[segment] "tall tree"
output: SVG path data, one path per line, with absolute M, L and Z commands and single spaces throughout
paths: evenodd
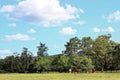
M 70 39 L 69 42 L 68 41 L 65 45 L 66 49 L 64 52 L 65 54 L 70 55 L 74 53 L 79 53 L 80 49 L 80 39 L 76 37 L 74 37 Z
M 92 52 L 93 40 L 92 41 L 91 37 L 83 37 L 81 41 L 81 47 L 82 51 L 85 56 L 88 56 L 88 59 L 91 55 L 92 57 Z
M 98 38 L 96 38 L 96 39 L 93 46 L 93 55 L 94 53 L 93 57 L 94 61 L 93 59 L 95 65 L 97 66 L 94 66 L 98 69 L 102 70 L 103 71 L 104 71 L 106 67 L 106 63 L 107 61 L 108 55 L 107 55 L 110 49 L 110 41 L 111 35 L 109 34 L 105 35 L 98 36 Z
M 37 56 L 39 57 L 40 56 L 47 56 L 48 54 L 47 55 L 48 47 L 47 48 L 45 44 L 40 42 L 40 45 L 36 48 L 38 48 Z
M 113 61 L 114 69 L 117 70 L 115 71 L 120 70 L 120 44 L 116 45 L 114 50 L 113 53 Z
M 28 48 L 23 48 L 23 50 L 19 59 L 20 64 L 19 62 L 20 66 L 21 69 L 20 72 L 28 72 L 29 67 L 32 63 L 33 61 L 32 54 L 29 50 L 28 52 Z

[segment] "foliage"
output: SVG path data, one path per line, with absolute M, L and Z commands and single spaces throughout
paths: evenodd
M 67 72 L 69 68 L 69 64 L 68 60 L 69 62 L 69 57 L 68 57 L 64 55 L 62 55 L 58 61 L 57 66 L 58 64 L 58 69 L 61 71 Z
M 69 42 L 67 42 L 65 46 L 66 48 L 66 50 L 64 52 L 65 54 L 70 55 L 73 53 L 78 53 L 80 49 L 80 39 L 76 37 L 74 37 L 70 39 Z
M 84 56 L 85 57 L 82 57 L 77 54 L 72 54 L 69 59 L 69 63 L 71 64 L 69 64 L 71 69 L 75 70 L 74 71 L 78 69 L 82 69 L 82 71 L 86 71 L 93 68 L 92 62 L 90 58 L 89 60 L 88 58 Z
M 40 46 L 36 47 L 38 48 L 37 56 L 39 57 L 40 56 L 47 56 L 48 54 L 47 55 L 48 47 L 44 46 L 46 45 L 40 42 Z
M 38 50 L 36 54 L 37 54 L 37 57 L 32 55 L 32 52 L 29 51 L 28 48 L 23 48 L 22 52 L 21 53 L 17 53 L 17 52 L 12 55 L 8 56 L 3 59 L 0 59 L 0 72 L 7 73 L 22 73 L 43 72 L 68 72 L 69 69 L 71 69 L 74 71 L 78 70 L 76 69 L 81 69 L 81 70 L 86 72 L 87 71 L 90 69 L 94 69 L 98 71 L 117 70 L 115 71 L 120 70 L 120 44 L 112 40 L 111 39 L 112 36 L 109 34 L 105 35 L 101 35 L 99 36 L 95 39 L 94 40 L 90 37 L 84 37 L 81 39 L 80 39 L 77 37 L 70 38 L 70 39 L 65 45 L 65 49 L 63 53 L 64 54 L 60 54 L 48 56 L 47 50 L 48 52 L 48 48 L 45 43 L 40 43 L 40 44 L 37 48 Z
M 87 56 L 89 58 L 91 55 L 92 57 L 92 52 L 93 40 L 92 41 L 91 37 L 83 37 L 81 41 L 81 49 L 85 56 Z
M 113 53 L 113 59 L 114 69 L 116 70 L 120 70 L 120 44 L 119 44 L 117 45 L 116 45 L 114 50 Z
M 35 61 L 35 67 L 37 70 L 38 71 L 41 73 L 42 72 L 51 70 L 50 69 L 51 61 L 47 58 L 49 57 L 40 57 L 42 56 L 38 57 Z

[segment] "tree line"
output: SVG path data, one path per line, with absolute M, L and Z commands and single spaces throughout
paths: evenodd
M 33 53 L 26 48 L 23 48 L 22 52 L 20 53 L 15 52 L 13 55 L 8 56 L 3 59 L 0 59 L 0 72 L 3 73 L 30 73 L 41 72 L 39 73 L 46 72 L 68 72 L 69 69 L 71 69 L 74 71 L 78 70 L 76 69 L 80 69 L 84 72 L 86 72 L 90 69 L 94 69 L 98 71 L 105 71 L 120 70 L 120 45 L 119 43 L 112 40 L 111 39 L 111 34 L 107 34 L 105 35 L 101 35 L 96 38 L 97 39 L 93 39 L 90 37 L 84 37 L 81 39 L 80 39 L 77 37 L 70 38 L 70 40 L 69 41 L 65 43 L 65 50 L 63 50 L 61 54 L 55 55 L 48 55 L 47 50 L 48 52 L 48 48 L 45 43 L 40 43 L 38 47 L 37 45 L 38 52 L 37 50 L 37 56 L 33 56 Z

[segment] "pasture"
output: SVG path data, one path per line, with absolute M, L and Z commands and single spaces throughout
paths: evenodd
M 45 73 L 43 74 L 0 74 L 0 80 L 120 80 L 120 73 L 78 73 L 80 74 L 74 73 L 47 73 L 49 74 Z

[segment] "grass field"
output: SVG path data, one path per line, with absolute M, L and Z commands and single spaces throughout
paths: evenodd
M 47 74 L 0 74 L 0 80 L 120 80 L 120 73 L 81 73 L 77 74 L 71 73 L 51 73 Z

